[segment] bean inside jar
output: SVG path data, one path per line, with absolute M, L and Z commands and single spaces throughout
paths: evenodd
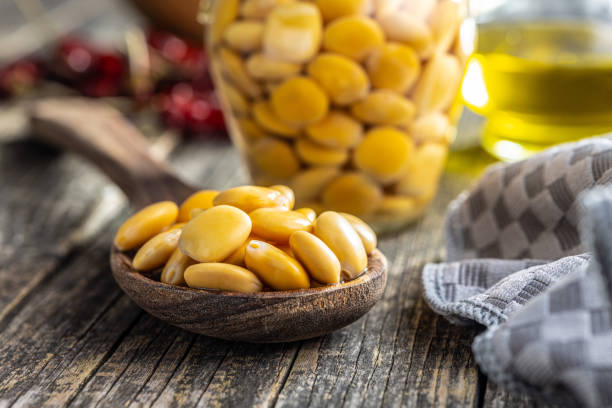
M 458 36 L 466 11 L 462 0 L 319 0 L 315 1 L 257 0 L 214 0 L 208 38 L 212 56 L 213 72 L 234 140 L 244 155 L 255 183 L 261 185 L 286 184 L 294 190 L 296 205 L 349 213 L 364 219 L 378 230 L 396 229 L 417 219 L 435 196 L 460 109 L 457 95 L 466 55 Z

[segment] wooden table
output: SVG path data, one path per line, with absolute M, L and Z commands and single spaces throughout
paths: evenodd
M 122 194 L 96 170 L 78 158 L 27 140 L 0 145 L 0 407 L 15 406 L 144 406 L 278 406 L 282 407 L 331 406 L 532 406 L 533 401 L 501 391 L 479 373 L 469 347 L 478 330 L 454 326 L 433 313 L 423 302 L 420 272 L 426 262 L 443 259 L 443 213 L 448 202 L 471 180 L 447 175 L 435 205 L 421 221 L 403 233 L 382 239 L 380 247 L 390 260 L 389 280 L 383 300 L 361 319 L 350 326 L 321 338 L 289 344 L 259 345 L 221 341 L 189 333 L 154 319 L 131 302 L 113 281 L 108 265 L 109 245 L 116 228 L 129 212 Z M 207 187 L 222 188 L 248 182 L 237 154 L 224 139 L 180 145 L 169 158 L 184 176 Z

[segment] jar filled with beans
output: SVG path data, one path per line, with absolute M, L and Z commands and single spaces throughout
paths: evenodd
M 214 77 L 233 140 L 244 155 L 254 182 L 259 185 L 287 184 L 295 191 L 296 206 L 347 213 L 361 217 L 380 231 L 399 228 L 415 220 L 435 196 L 460 108 L 457 96 L 466 56 L 459 33 L 466 11 L 461 0 L 210 0 L 208 37 Z

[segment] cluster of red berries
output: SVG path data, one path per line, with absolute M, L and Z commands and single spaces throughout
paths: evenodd
M 225 129 L 223 116 L 214 92 L 208 68 L 207 54 L 202 48 L 161 30 L 150 30 L 147 34 L 148 62 L 148 72 L 136 74 L 130 71 L 128 57 L 116 50 L 97 46 L 76 37 L 66 37 L 58 42 L 48 58 L 39 61 L 31 58 L 21 60 L 0 69 L 0 98 L 19 96 L 27 92 L 44 80 L 59 82 L 89 97 L 131 97 L 135 107 L 141 107 L 145 103 L 157 110 L 165 125 L 181 130 L 186 134 L 198 134 Z M 131 86 L 137 82 L 149 84 L 144 88 Z M 133 78 L 133 75 L 146 75 L 146 78 Z

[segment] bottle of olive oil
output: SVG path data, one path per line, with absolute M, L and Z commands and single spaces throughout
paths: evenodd
M 517 160 L 555 144 L 571 141 L 612 131 L 612 26 L 594 23 L 565 21 L 535 22 L 481 24 L 478 28 L 476 51 L 468 62 L 462 88 L 463 99 L 470 108 L 486 116 L 489 120 L 483 135 L 483 147 L 494 155 L 504 160 Z

